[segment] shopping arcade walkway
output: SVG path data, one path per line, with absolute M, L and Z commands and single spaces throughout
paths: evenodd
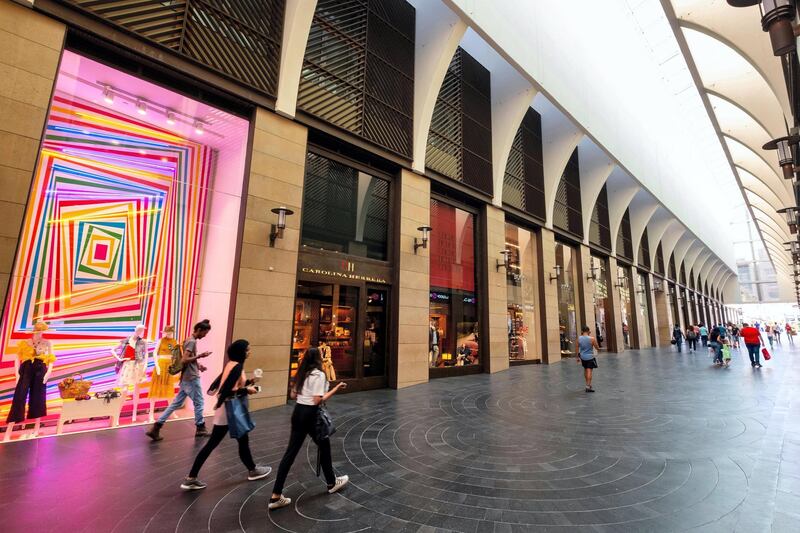
M 571 360 L 550 366 L 538 365 L 513 368 L 506 372 L 438 380 L 402 391 L 381 390 L 338 397 L 329 404 L 339 426 L 333 445 L 336 470 L 350 475 L 351 485 L 340 494 L 329 496 L 313 474 L 314 445 L 300 454 L 284 491 L 296 501 L 291 507 L 267 514 L 266 506 L 275 473 L 262 482 L 246 482 L 233 441 L 223 442 L 200 475 L 210 486 L 202 492 L 184 493 L 177 488 L 200 443 L 193 440 L 191 422 L 168 423 L 164 441 L 150 444 L 139 427 L 0 445 L 3 531 L 345 531 L 541 531 L 778 531 L 800 531 L 800 346 L 792 352 L 780 352 L 760 370 L 752 370 L 744 354 L 736 354 L 731 368 L 714 368 L 705 353 L 677 354 L 668 348 L 600 355 L 594 394 L 584 393 L 580 366 Z M 250 440 L 257 460 L 276 467 L 288 438 L 289 406 L 255 413 L 257 427 Z

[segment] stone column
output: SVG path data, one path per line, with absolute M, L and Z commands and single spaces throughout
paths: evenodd
M 302 199 L 307 145 L 307 128 L 264 109 L 257 109 L 255 120 L 239 271 L 233 332 L 233 338 L 246 338 L 252 343 L 252 355 L 247 364 L 248 369 L 261 368 L 264 372 L 261 382 L 263 392 L 250 398 L 251 408 L 256 409 L 284 404 L 286 400 L 290 356 L 293 331 L 293 312 L 296 286 Z M 287 225 L 282 238 L 275 241 L 275 247 L 269 247 L 269 234 L 276 217 L 270 209 L 283 205 L 295 212 L 287 218 Z
M 488 296 L 486 300 L 488 319 L 489 340 L 488 345 L 489 352 L 488 357 L 483 359 L 486 371 L 493 373 L 507 369 L 509 365 L 507 308 L 508 300 L 507 296 L 506 271 L 503 267 L 497 268 L 497 261 L 503 259 L 499 252 L 505 249 L 505 215 L 503 211 L 492 205 L 486 205 L 483 210 L 484 220 L 483 225 L 486 229 L 486 240 L 484 268 L 487 273 L 488 283 Z
M 0 192 L 0 210 L 3 214 L 0 230 L 0 308 L 5 306 L 6 296 L 39 148 L 66 32 L 63 24 L 12 2 L 0 2 L 0 76 L 4 80 L 0 84 Z
M 657 346 L 669 346 L 671 339 L 671 310 L 669 307 L 666 281 L 662 280 L 661 283 L 662 290 L 658 292 L 653 292 L 654 310 L 654 314 L 653 318 L 656 330 Z
M 542 358 L 542 363 L 552 363 L 560 361 L 561 357 L 560 350 L 560 339 L 559 335 L 557 281 L 555 280 L 550 281 L 550 276 L 555 275 L 555 236 L 552 230 L 541 228 L 538 241 L 539 273 L 539 281 L 541 300 L 540 314 L 541 318 Z
M 608 345 L 608 351 L 618 353 L 624 351 L 624 340 L 622 332 L 622 314 L 620 293 L 619 288 L 615 286 L 619 283 L 617 271 L 617 261 L 615 257 L 611 256 L 608 261 L 609 267 L 609 278 L 608 297 L 611 304 L 613 323 L 608 325 L 607 329 L 613 328 L 614 334 L 614 343 Z
M 421 239 L 421 233 L 416 228 L 430 224 L 430 182 L 427 178 L 403 169 L 397 189 L 399 196 L 400 221 L 399 242 L 399 260 L 397 264 L 398 302 L 397 309 L 398 339 L 396 372 L 390 373 L 390 387 L 401 388 L 427 382 L 429 371 L 428 337 L 430 293 L 429 260 L 429 249 L 420 248 L 414 253 L 414 238 Z
M 591 252 L 588 246 L 581 244 L 578 249 L 578 252 L 580 257 L 578 273 L 578 294 L 576 294 L 576 299 L 580 299 L 580 311 L 578 329 L 578 335 L 580 335 L 580 330 L 584 325 L 590 328 L 591 334 L 595 335 L 595 327 L 594 302 L 593 298 L 594 288 L 594 281 L 586 278 L 591 275 Z

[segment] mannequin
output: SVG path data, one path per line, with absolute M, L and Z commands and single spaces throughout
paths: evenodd
M 436 323 L 432 320 L 430 320 L 429 325 L 429 366 L 433 367 L 436 365 L 440 351 L 438 343 L 440 334 Z
M 121 363 L 117 383 L 120 388 L 132 393 L 133 405 L 132 422 L 136 422 L 139 397 L 140 393 L 140 384 L 146 380 L 146 372 L 149 356 L 147 348 L 147 343 L 144 337 L 146 329 L 144 325 L 137 325 L 132 336 L 122 340 L 117 348 L 111 350 L 112 356 Z
M 322 357 L 322 361 L 323 370 L 329 382 L 332 381 L 336 381 L 336 375 L 334 366 L 332 361 L 331 350 L 329 346 L 324 342 L 320 342 L 318 347 L 321 353 Z
M 28 405 L 28 419 L 33 419 L 35 423 L 33 437 L 38 437 L 40 428 L 41 418 L 46 415 L 46 384 L 52 373 L 53 365 L 56 359 L 53 353 L 52 343 L 44 338 L 44 332 L 48 330 L 48 324 L 42 321 L 37 321 L 34 325 L 31 340 L 23 340 L 18 345 L 18 356 L 15 360 L 15 366 L 16 386 L 11 409 L 8 415 L 4 441 L 10 441 L 15 423 L 25 421 L 25 405 L 27 399 Z
M 177 342 L 174 336 L 175 329 L 173 325 L 169 325 L 164 327 L 161 338 L 157 341 L 154 356 L 155 362 L 153 371 L 151 376 L 149 396 L 150 404 L 148 422 L 154 423 L 154 411 L 157 400 L 162 399 L 171 400 L 175 394 L 176 376 L 169 375 L 169 368 L 171 361 L 173 348 L 176 346 Z

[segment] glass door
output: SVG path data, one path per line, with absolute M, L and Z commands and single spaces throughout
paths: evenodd
M 363 340 L 363 357 L 362 361 L 363 377 L 382 378 L 386 376 L 386 369 L 388 345 L 387 337 L 388 331 L 388 291 L 384 288 L 379 289 L 368 287 L 366 299 L 366 315 Z

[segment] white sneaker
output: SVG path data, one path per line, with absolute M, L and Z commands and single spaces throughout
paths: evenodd
M 282 495 L 277 501 L 270 501 L 268 505 L 269 510 L 273 510 L 278 509 L 290 505 L 292 501 L 291 498 L 286 497 Z
M 335 484 L 327 490 L 330 495 L 337 492 L 347 485 L 349 481 L 349 476 L 344 475 L 336 477 Z

